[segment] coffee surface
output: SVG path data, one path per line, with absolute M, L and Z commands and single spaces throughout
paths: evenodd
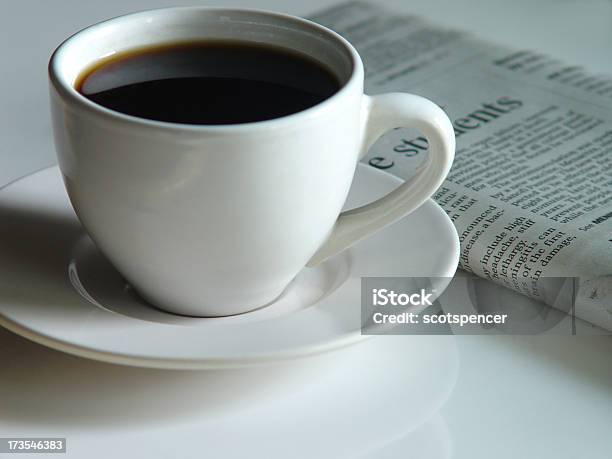
M 154 120 L 178 123 L 210 125 L 247 123 L 277 118 L 307 109 L 330 97 L 340 88 L 339 81 L 326 67 L 308 56 L 277 47 L 241 42 L 210 41 L 177 44 L 146 48 L 120 53 L 100 61 L 80 75 L 75 88 L 88 99 L 107 108 L 130 115 Z

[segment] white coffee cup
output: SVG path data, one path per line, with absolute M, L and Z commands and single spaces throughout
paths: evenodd
M 282 14 L 252 10 L 190 7 L 146 11 L 115 18 L 84 29 L 60 44 L 49 64 L 53 126 L 57 153 L 68 194 L 79 219 L 102 252 L 146 300 L 167 311 L 194 316 L 223 316 L 249 311 L 274 301 L 304 266 L 313 266 L 415 210 L 440 186 L 449 171 L 454 155 L 455 139 L 451 122 L 438 106 L 420 96 L 396 93 L 371 97 L 363 94 L 364 74 L 362 61 L 354 48 L 339 35 L 310 21 Z M 310 109 L 272 120 L 241 124 L 214 126 L 168 123 L 134 117 L 102 107 L 81 95 L 74 87 L 77 77 L 93 63 L 116 52 L 158 44 L 215 38 L 267 43 L 304 52 L 331 69 L 343 84 L 337 93 Z M 429 157 L 414 177 L 380 200 L 341 214 L 358 161 L 381 134 L 397 127 L 417 127 L 429 140 Z

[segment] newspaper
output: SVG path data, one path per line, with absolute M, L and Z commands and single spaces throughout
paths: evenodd
M 359 50 L 366 68 L 366 93 L 371 94 L 394 91 L 405 91 L 425 96 L 441 106 L 453 122 L 457 141 L 456 159 L 447 180 L 434 197 L 455 224 L 461 243 L 460 268 L 529 296 L 551 302 L 543 293 L 542 284 L 547 277 L 579 278 L 575 309 L 576 316 L 612 331 L 612 212 L 612 78 L 590 74 L 578 66 L 569 65 L 535 51 L 515 50 L 478 40 L 467 33 L 435 26 L 420 18 L 360 2 L 349 2 L 311 16 L 313 20 L 341 33 Z M 407 180 L 427 153 L 427 141 L 416 130 L 397 129 L 378 141 L 363 161 Z

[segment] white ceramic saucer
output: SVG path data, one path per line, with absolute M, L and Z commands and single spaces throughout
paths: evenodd
M 360 278 L 366 276 L 411 276 L 451 278 L 455 272 L 459 254 L 459 241 L 453 225 L 442 209 L 431 200 L 409 216 L 315 268 L 303 270 L 279 299 L 269 306 L 247 314 L 218 318 L 194 318 L 173 315 L 151 307 L 138 297 L 97 249 L 81 227 L 70 205 L 57 167 L 51 167 L 14 182 L 0 190 L 0 325 L 38 343 L 79 356 L 115 363 L 147 367 L 191 369 L 246 366 L 310 355 L 361 341 Z M 398 186 L 400 179 L 370 167 L 359 165 L 346 208 L 351 208 L 376 199 Z M 436 286 L 439 295 L 446 284 Z

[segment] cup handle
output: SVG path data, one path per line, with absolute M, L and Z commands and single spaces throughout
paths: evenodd
M 307 266 L 312 267 L 346 249 L 362 239 L 409 214 L 420 206 L 441 186 L 449 171 L 453 161 L 455 149 L 455 138 L 453 126 L 444 111 L 434 103 L 420 96 L 403 93 L 390 93 L 376 96 L 364 96 L 363 108 L 364 130 L 362 151 L 360 157 L 364 156 L 372 144 L 384 133 L 399 127 L 409 127 L 418 129 L 428 139 L 429 151 L 428 158 L 418 168 L 413 177 L 385 196 L 369 204 L 341 213 L 329 237 L 308 262 Z

